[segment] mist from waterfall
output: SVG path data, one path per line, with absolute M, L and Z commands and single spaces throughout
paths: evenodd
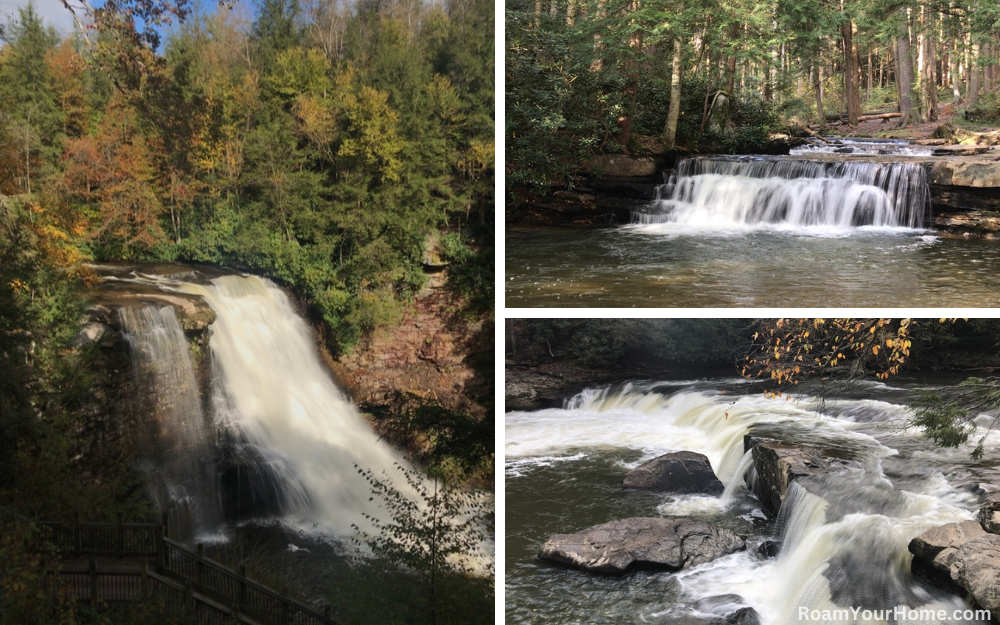
M 662 224 L 720 230 L 750 227 L 779 227 L 787 229 L 831 229 L 844 230 L 864 226 L 886 228 L 922 228 L 929 212 L 930 196 L 924 169 L 919 164 L 836 160 L 810 160 L 758 157 L 697 157 L 680 160 L 667 183 L 657 188 L 657 199 L 649 205 L 632 213 L 632 223 L 641 225 Z

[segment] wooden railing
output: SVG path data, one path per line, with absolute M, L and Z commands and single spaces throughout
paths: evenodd
M 50 530 L 47 538 L 58 551 L 75 556 L 99 556 L 123 558 L 158 558 L 161 550 L 160 544 L 165 535 L 165 526 L 160 524 L 118 523 L 92 523 L 84 524 L 79 522 L 74 523 L 56 522 L 38 522 L 36 526 Z
M 191 581 L 195 589 L 210 595 L 236 607 L 239 612 L 248 614 L 265 622 L 283 625 L 333 625 L 333 621 L 325 615 L 290 600 L 281 594 L 254 581 L 231 569 L 204 557 L 199 548 L 199 553 L 193 553 L 174 541 L 165 538 L 162 543 L 166 546 L 163 571 Z
M 166 537 L 166 524 L 119 523 L 83 523 L 78 522 L 35 522 L 35 526 L 46 529 L 41 539 L 55 547 L 56 551 L 77 562 L 64 562 L 48 577 L 47 584 L 64 585 L 78 600 L 111 602 L 157 600 L 176 608 L 182 608 L 194 615 L 194 622 L 220 625 L 235 622 L 253 625 L 337 625 L 331 618 L 247 577 L 244 570 L 236 571 L 205 557 L 201 545 L 195 552 Z M 104 561 L 98 567 L 97 557 L 116 559 L 111 563 Z M 17 521 L 31 522 L 18 514 Z M 0 513 L 15 514 L 4 509 L 0 508 Z

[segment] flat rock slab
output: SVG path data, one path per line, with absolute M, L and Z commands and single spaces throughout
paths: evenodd
M 541 546 L 539 558 L 564 563 L 591 572 L 613 575 L 623 575 L 630 569 L 653 569 L 675 571 L 690 565 L 697 565 L 745 549 L 745 541 L 729 530 L 705 522 L 682 519 L 669 519 L 654 517 L 640 517 L 617 520 L 595 526 L 574 534 L 555 534 Z
M 990 146 L 966 145 L 948 145 L 946 146 L 935 147 L 932 153 L 935 156 L 966 156 L 984 154 L 991 151 Z
M 709 460 L 705 455 L 688 451 L 683 451 L 666 454 L 646 462 L 629 472 L 623 480 L 623 487 L 628 488 L 650 490 L 667 493 L 687 494 L 694 493 L 720 495 L 724 490 L 724 486 L 714 473 Z
M 590 159 L 582 167 L 582 172 L 594 175 L 599 175 L 633 177 L 645 177 L 655 175 L 659 168 L 655 160 L 648 157 L 635 157 L 618 154 L 605 154 Z

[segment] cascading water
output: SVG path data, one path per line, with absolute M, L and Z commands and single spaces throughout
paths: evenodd
M 565 624 L 578 619 L 611 622 L 671 623 L 684 617 L 720 618 L 742 604 L 754 607 L 766 625 L 800 622 L 800 610 L 831 610 L 853 607 L 875 611 L 905 607 L 952 612 L 970 607 L 957 597 L 916 580 L 909 571 L 908 541 L 931 527 L 972 518 L 977 500 L 948 481 L 971 466 L 968 449 L 940 452 L 917 434 L 884 427 L 909 414 L 907 407 L 866 398 L 814 401 L 806 395 L 793 402 L 750 395 L 735 398 L 720 394 L 717 389 L 663 393 L 655 383 L 586 391 L 557 409 L 506 415 L 508 543 L 507 620 Z M 597 578 L 534 560 L 539 542 L 553 535 L 628 516 L 648 516 L 652 514 L 704 518 L 750 537 L 747 551 L 676 573 L 644 573 L 622 580 Z M 790 486 L 775 524 L 769 523 L 745 487 L 754 471 L 742 442 L 745 433 L 760 435 L 782 433 L 784 440 L 826 448 L 837 454 L 849 449 L 857 458 L 852 468 L 801 479 Z M 624 471 L 660 454 L 684 449 L 707 455 L 727 490 L 720 499 L 700 495 L 666 496 L 623 492 L 619 485 Z M 781 540 L 780 556 L 767 561 L 755 553 L 756 542 L 773 538 Z M 830 623 L 937 623 L 851 616 Z M 814 406 L 829 407 L 820 414 Z
M 859 139 L 831 138 L 824 140 L 813 140 L 803 145 L 790 149 L 790 155 L 830 154 L 868 156 L 885 155 L 927 156 L 933 154 L 933 148 L 913 144 L 906 140 L 890 139 Z
M 352 524 L 369 527 L 365 514 L 382 515 L 376 503 L 371 501 L 370 485 L 359 475 L 355 465 L 397 479 L 396 486 L 403 492 L 409 492 L 394 465 L 405 461 L 377 437 L 335 385 L 321 362 L 308 326 L 294 311 L 286 295 L 270 282 L 253 276 L 223 276 L 206 285 L 179 283 L 173 289 L 202 296 L 217 314 L 209 344 L 216 378 L 215 400 L 217 425 L 241 444 L 250 447 L 263 462 L 261 485 L 273 489 L 271 478 L 276 478 L 287 522 L 310 528 L 317 526 L 341 534 L 350 534 Z
M 930 196 L 924 169 L 919 164 L 860 161 L 809 160 L 762 157 L 697 157 L 680 160 L 668 183 L 657 188 L 657 199 L 648 206 L 632 213 L 632 224 L 675 224 L 716 228 L 776 225 L 794 228 L 823 226 L 841 229 L 862 226 L 918 228 L 923 226 L 929 211 Z
M 185 336 L 172 307 L 167 306 L 144 305 L 124 307 L 118 311 L 132 356 L 136 379 L 142 390 L 140 394 L 147 400 L 152 419 L 147 422 L 143 439 L 145 458 L 153 460 L 145 465 L 154 496 L 162 510 L 168 511 L 172 526 L 180 533 L 187 534 L 216 525 L 222 519 L 215 479 L 212 429 L 202 409 L 198 385 Z
M 191 519 L 194 531 L 204 536 L 220 530 L 224 512 L 236 522 L 249 516 L 278 516 L 283 524 L 306 532 L 342 536 L 353 535 L 355 525 L 369 531 L 372 526 L 368 516 L 385 519 L 386 514 L 371 497 L 371 487 L 358 468 L 369 470 L 408 497 L 416 496 L 396 466 L 410 467 L 403 457 L 380 439 L 335 385 L 321 359 L 308 325 L 296 313 L 286 295 L 271 282 L 254 276 L 225 275 L 203 283 L 146 275 L 137 275 L 123 280 L 156 286 L 163 290 L 198 295 L 216 312 L 209 339 L 209 400 L 204 412 L 188 345 L 171 306 L 122 307 L 120 315 L 129 335 L 138 369 L 153 375 L 148 387 L 154 391 L 158 431 L 150 453 L 157 459 L 151 473 L 165 472 L 166 483 L 158 497 L 162 507 L 191 506 L 200 509 Z

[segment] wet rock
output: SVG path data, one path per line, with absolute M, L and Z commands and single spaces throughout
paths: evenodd
M 1000 536 L 993 534 L 984 534 L 967 541 L 959 547 L 950 571 L 952 580 L 970 593 L 976 604 L 996 614 L 1000 611 Z
M 516 410 L 532 410 L 538 407 L 539 394 L 535 389 L 527 384 L 514 382 L 507 382 L 505 385 L 505 407 L 507 411 Z
M 109 325 L 99 322 L 91 322 L 84 326 L 70 342 L 70 346 L 74 348 L 79 348 L 88 345 L 101 342 L 112 335 L 114 331 Z
M 761 625 L 760 617 L 756 610 L 750 607 L 744 607 L 729 615 L 723 620 L 714 622 L 713 625 Z
M 632 177 L 642 177 L 654 175 L 659 168 L 655 160 L 649 157 L 635 157 L 619 154 L 605 154 L 590 159 L 583 165 L 582 170 L 586 174 L 597 175 Z
M 791 444 L 750 434 L 744 436 L 744 450 L 753 450 L 753 456 L 756 479 L 752 480 L 749 471 L 745 477 L 748 486 L 766 510 L 776 515 L 792 481 L 807 476 L 838 472 L 858 466 L 856 462 L 848 459 L 827 456 L 822 448 L 803 445 Z
M 769 559 L 774 558 L 779 555 L 781 547 L 781 541 L 767 540 L 758 545 L 757 552 L 762 558 Z
M 705 522 L 682 519 L 648 518 L 639 517 L 617 520 L 595 526 L 574 534 L 556 534 L 542 545 L 539 558 L 563 563 L 592 572 L 613 575 L 622 575 L 633 569 L 678 570 L 686 566 L 701 564 L 746 548 L 745 542 L 731 531 Z
M 1000 534 L 1000 501 L 990 501 L 981 507 L 978 514 L 978 519 L 981 526 L 985 531 L 994 534 Z
M 714 473 L 709 460 L 705 455 L 688 451 L 683 451 L 663 455 L 644 463 L 627 474 L 623 481 L 623 487 L 628 488 L 651 490 L 660 492 L 681 494 L 698 493 L 718 495 L 724 491 L 724 486 Z
M 958 593 L 964 586 L 957 581 L 954 568 L 960 559 L 960 547 L 972 540 L 987 534 L 977 521 L 965 521 L 960 523 L 952 523 L 930 529 L 912 540 L 907 547 L 914 556 L 911 567 L 914 575 L 933 584 Z

